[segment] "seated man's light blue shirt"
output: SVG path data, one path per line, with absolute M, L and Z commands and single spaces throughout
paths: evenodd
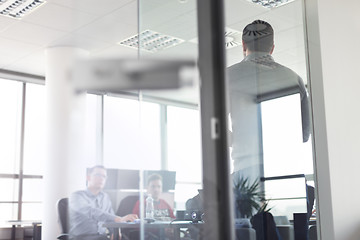
M 69 228 L 72 235 L 77 236 L 87 234 L 106 234 L 106 228 L 102 227 L 103 223 L 108 222 L 113 222 L 116 216 L 112 208 L 111 203 L 109 196 L 105 192 L 100 192 L 97 196 L 88 190 L 84 190 L 82 191 L 78 191 L 72 194 L 69 200 L 69 204 L 70 224 Z

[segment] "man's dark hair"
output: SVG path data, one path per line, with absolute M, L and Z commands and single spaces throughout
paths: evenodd
M 106 168 L 102 165 L 96 165 L 90 168 L 87 168 L 87 175 L 89 175 L 97 168 L 103 169 L 106 170 Z
M 158 174 L 153 174 L 149 176 L 147 180 L 147 185 L 151 184 L 149 183 L 156 180 L 158 180 L 162 181 L 162 176 Z
M 242 38 L 248 49 L 253 52 L 270 52 L 273 46 L 274 42 L 274 32 L 272 26 L 268 23 L 264 21 L 260 20 L 256 20 L 246 26 L 243 31 Z

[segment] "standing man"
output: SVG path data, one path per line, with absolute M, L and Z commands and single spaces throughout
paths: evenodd
M 153 174 L 148 177 L 147 182 L 147 193 L 150 194 L 154 201 L 154 217 L 155 219 L 159 219 L 170 218 L 175 219 L 175 217 L 172 209 L 168 203 L 164 200 L 160 198 L 160 196 L 162 192 L 162 177 L 158 174 Z M 140 203 L 139 199 L 135 205 L 132 212 L 134 214 L 139 215 L 140 211 L 139 209 Z
M 107 174 L 106 170 L 103 166 L 97 165 L 87 170 L 87 190 L 78 191 L 72 194 L 69 200 L 70 226 L 70 234 L 76 237 L 76 240 L 107 240 L 106 233 L 107 229 L 101 226 L 106 222 L 131 222 L 138 218 L 136 214 L 130 214 L 123 217 L 116 216 L 112 208 L 110 199 L 108 195 L 102 191 L 106 182 Z
M 302 135 L 303 143 L 308 140 L 310 132 L 309 107 L 309 101 L 307 92 L 302 79 L 294 72 L 288 68 L 275 62 L 272 56 L 274 49 L 274 32 L 272 26 L 267 22 L 260 20 L 256 20 L 249 24 L 244 28 L 242 37 L 244 60 L 228 68 L 228 72 L 230 95 L 230 113 L 232 125 L 232 158 L 234 162 L 234 169 L 235 175 L 240 175 L 248 179 L 251 183 L 264 175 L 263 164 L 262 131 L 260 102 L 267 100 L 278 98 L 297 93 L 300 95 L 299 107 L 301 107 Z

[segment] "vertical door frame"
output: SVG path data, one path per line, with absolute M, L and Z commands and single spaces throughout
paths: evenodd
M 200 105 L 201 113 L 202 135 L 203 178 L 204 193 L 205 229 L 203 239 L 235 239 L 233 202 L 230 177 L 230 160 L 228 144 L 228 95 L 225 69 L 225 43 L 224 34 L 225 30 L 224 23 L 224 0 L 197 0 L 198 27 L 199 45 L 199 65 L 201 81 L 200 89 L 201 93 L 201 101 Z

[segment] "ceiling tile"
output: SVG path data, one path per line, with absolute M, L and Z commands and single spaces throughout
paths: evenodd
M 80 48 L 90 51 L 90 52 L 102 49 L 110 46 L 111 44 L 89 37 L 78 34 L 71 33 L 71 34 L 65 36 L 56 40 L 49 45 L 50 47 L 63 46 L 69 46 L 73 47 Z
M 36 24 L 57 30 L 69 32 L 73 31 L 78 28 L 85 25 L 90 23 L 95 20 L 99 16 L 89 14 L 65 7 L 50 3 L 46 3 L 37 10 L 22 19 L 22 21 L 30 23 Z
M 244 0 L 227 0 L 229 1 L 225 1 L 225 25 L 227 26 L 231 26 L 239 22 L 249 21 L 252 22 L 248 19 L 253 19 L 253 20 L 257 19 L 257 16 L 265 13 L 269 11 L 269 10 L 255 4 L 253 4 Z
M 30 54 L 25 57 L 18 60 L 12 64 L 6 66 L 4 67 L 8 70 L 14 71 L 31 74 L 42 76 L 45 76 L 45 50 L 41 49 Z
M 275 33 L 274 41 L 275 43 L 275 51 L 281 51 L 294 48 L 298 46 L 300 46 L 304 45 L 305 38 L 304 35 L 303 26 L 301 25 L 297 25 L 299 26 L 294 26 L 286 30 Z
M 133 26 L 137 26 L 138 24 L 138 5 L 137 1 L 133 1 L 121 7 L 111 13 L 107 14 L 106 17 L 111 18 L 113 18 L 114 22 L 119 23 L 119 22 Z
M 276 53 L 273 54 L 274 59 L 281 64 L 286 65 L 294 64 L 299 62 L 301 61 L 305 61 L 305 54 L 300 51 L 299 49 L 301 49 L 301 46 L 297 47 L 299 48 L 292 49 L 289 50 Z M 296 49 L 298 49 L 299 54 L 294 54 L 295 51 L 296 53 Z
M 0 62 L 0 67 L 11 64 L 15 61 L 20 59 L 25 56 L 38 49 L 39 49 L 39 47 L 35 45 L 22 42 L 8 39 L 4 38 L 0 38 L 0 57 L 1 55 Z
M 238 46 L 227 50 L 226 53 L 226 59 L 227 57 L 226 63 L 227 67 L 228 67 L 234 64 L 238 63 L 242 61 L 244 57 L 243 53 L 242 46 Z
M 0 16 L 0 32 L 4 31 L 9 28 L 14 24 L 18 22 L 19 20 L 8 18 L 10 17 Z
M 226 18 L 226 25 L 237 30 L 242 31 L 245 26 L 253 21 L 258 19 L 266 21 L 270 23 L 276 32 L 282 31 L 289 28 L 299 25 L 302 21 L 301 17 L 302 15 L 302 10 L 301 5 L 299 8 L 299 1 L 295 1 L 291 3 L 270 10 L 262 7 L 256 4 L 253 4 L 244 0 L 232 0 L 230 1 L 226 1 L 226 10 L 225 14 Z
M 22 21 L 18 21 L 18 22 L 14 24 L 9 28 L 1 32 L 0 31 L 0 36 L 28 43 L 34 44 L 40 46 L 45 46 L 56 39 L 63 36 L 67 34 L 66 32 L 59 31 L 43 27 L 38 25 L 27 23 Z
M 172 19 L 167 22 L 152 28 L 151 30 L 152 30 L 168 35 L 183 39 L 183 40 L 187 40 L 187 41 L 197 37 L 198 34 L 197 29 L 197 22 L 196 11 L 192 11 L 194 12 L 187 13 L 180 16 L 176 18 Z
M 270 11 L 273 15 L 281 17 L 283 19 L 283 23 L 289 22 L 293 25 L 298 25 L 303 23 L 303 9 L 302 2 L 301 0 L 297 0 L 292 2 L 288 4 L 286 4 L 272 10 Z
M 196 1 L 189 1 L 185 3 L 181 3 L 177 0 L 171 0 L 173 1 L 165 0 L 156 0 L 157 4 L 153 5 L 149 5 L 152 1 L 142 0 L 139 7 L 140 15 L 139 20 L 140 28 L 143 30 L 148 29 L 152 29 L 160 25 L 165 24 L 172 20 L 180 17 L 188 13 L 196 11 Z
M 95 57 L 104 58 L 119 58 L 126 57 L 135 58 L 138 56 L 138 52 L 137 49 L 131 49 L 133 48 L 124 47 L 119 45 L 115 45 L 107 48 L 101 49 L 102 50 L 92 52 L 91 56 Z
M 125 24 L 120 21 L 115 21 L 114 18 L 106 16 L 95 21 L 91 24 L 84 27 L 76 31 L 76 33 L 82 35 L 87 36 L 103 41 L 114 44 L 126 38 L 137 34 L 137 27 L 133 25 L 129 25 Z
M 148 55 L 153 55 L 154 57 L 158 57 L 179 58 L 184 58 L 197 59 L 198 55 L 198 44 L 191 43 L 187 42 L 184 42 L 176 46 L 165 49 L 156 53 L 155 54 L 151 53 Z
M 136 0 L 75 0 L 48 0 L 48 2 L 53 3 L 82 11 L 96 15 L 103 15 L 111 12 L 118 8 L 123 6 L 130 2 L 136 2 Z

